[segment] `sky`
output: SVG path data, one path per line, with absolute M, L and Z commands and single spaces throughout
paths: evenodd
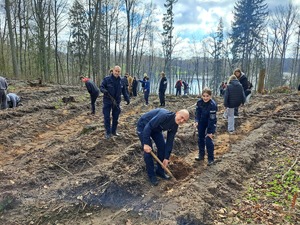
M 230 31 L 231 23 L 233 20 L 233 14 L 234 6 L 236 1 L 232 0 L 178 0 L 174 5 L 173 9 L 174 11 L 174 34 L 181 39 L 180 43 L 175 48 L 174 54 L 176 55 L 176 48 L 178 53 L 182 49 L 189 49 L 195 44 L 191 44 L 204 38 L 209 36 L 212 32 L 216 31 L 220 18 L 222 17 L 224 28 L 225 33 Z M 157 10 L 159 13 L 158 23 L 162 24 L 162 19 L 163 15 L 166 11 L 166 8 L 164 6 L 165 0 L 146 0 L 151 2 L 157 6 Z M 277 6 L 284 4 L 284 5 L 288 4 L 289 0 L 266 0 L 265 2 L 267 3 L 270 10 L 274 9 Z M 292 3 L 300 8 L 300 0 L 291 0 Z

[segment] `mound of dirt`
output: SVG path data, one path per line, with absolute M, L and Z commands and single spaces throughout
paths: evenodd
M 244 224 L 249 220 L 245 213 L 245 205 L 237 205 L 236 200 L 243 197 L 247 192 L 250 181 L 260 181 L 261 177 L 256 176 L 257 171 L 268 171 L 270 177 L 269 163 L 275 157 L 277 137 L 286 137 L 280 141 L 285 147 L 281 152 L 299 148 L 299 138 L 292 141 L 287 134 L 293 133 L 299 137 L 300 97 L 297 93 L 253 96 L 250 103 L 242 107 L 240 111 L 241 115 L 236 121 L 237 130 L 235 134 L 227 134 L 227 121 L 221 117 L 224 110 L 221 97 L 215 98 L 219 105 L 217 132 L 214 140 L 216 164 L 208 167 L 207 161 L 200 163 L 193 159 L 198 154 L 197 135 L 193 127 L 193 120 L 181 126 L 176 136 L 170 164 L 170 169 L 177 180 L 159 180 L 159 185 L 155 187 L 151 186 L 147 179 L 141 146 L 135 131 L 136 122 L 142 114 L 159 106 L 158 96 L 150 95 L 150 106 L 144 106 L 142 93 L 132 99 L 130 105 L 121 104 L 122 112 L 120 116 L 118 130 L 120 136 L 105 140 L 104 133 L 101 96 L 97 101 L 96 115 L 89 115 L 89 95 L 84 87 L 50 85 L 34 86 L 15 81 L 17 89 L 16 93 L 21 96 L 23 105 L 17 108 L 0 111 L 0 125 L 2 129 L 0 139 L 0 217 L 3 224 L 181 224 Z M 167 109 L 174 111 L 187 107 L 194 118 L 197 96 L 166 96 Z M 281 165 L 283 176 L 289 169 L 299 176 L 299 151 L 295 150 L 293 155 L 289 154 L 290 162 Z M 287 207 L 285 211 L 290 210 L 289 224 L 297 224 L 300 206 L 296 196 L 292 211 Z M 268 217 L 259 220 L 263 223 L 284 224 L 287 220 L 283 215 L 272 222 Z M 259 222 L 254 216 L 251 221 Z M 272 181 L 262 180 L 267 183 Z

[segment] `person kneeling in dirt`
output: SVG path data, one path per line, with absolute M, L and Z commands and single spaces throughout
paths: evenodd
M 93 81 L 86 77 L 82 76 L 81 75 L 80 79 L 83 83 L 84 82 L 87 89 L 90 95 L 91 105 L 91 114 L 94 115 L 95 113 L 95 104 L 96 100 L 98 97 L 100 93 L 100 91 L 99 89 Z
M 11 93 L 7 94 L 7 104 L 9 108 L 14 108 L 19 106 L 20 104 L 21 98 L 19 96 L 14 93 Z
M 165 167 L 167 167 L 169 162 L 169 158 L 172 151 L 175 135 L 178 129 L 178 125 L 183 124 L 188 121 L 189 117 L 189 113 L 185 108 L 175 113 L 162 108 L 158 108 L 150 111 L 141 116 L 137 124 L 137 133 L 144 151 L 144 160 L 146 164 L 147 173 L 151 184 L 155 186 L 158 185 L 158 181 L 156 175 L 164 179 L 169 179 L 170 177 L 166 175 L 161 165 L 157 163 L 157 168 L 155 172 L 153 158 L 150 152 L 152 151 L 152 144 L 151 137 L 154 142 L 157 148 L 157 153 L 158 157 Z M 167 131 L 167 136 L 166 143 L 163 135 L 162 131 Z
M 198 139 L 199 155 L 194 160 L 200 161 L 204 161 L 205 151 L 205 146 L 206 146 L 208 158 L 208 167 L 214 163 L 214 151 L 213 134 L 215 133 L 217 120 L 216 113 L 218 109 L 216 102 L 212 98 L 212 91 L 208 88 L 204 88 L 202 92 L 202 99 L 198 100 L 196 105 L 195 120 L 194 126 L 198 128 Z

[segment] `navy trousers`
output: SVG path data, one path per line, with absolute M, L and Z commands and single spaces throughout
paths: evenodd
M 151 137 L 155 144 L 157 148 L 157 157 L 163 162 L 165 154 L 165 141 L 162 133 L 160 132 L 153 132 L 152 134 L 151 132 Z M 154 160 L 151 154 L 149 153 L 144 152 L 144 159 L 146 166 L 147 173 L 149 177 L 157 176 L 156 175 L 155 173 Z M 142 136 L 143 134 L 142 128 L 140 129 L 138 128 L 137 132 L 143 148 L 144 145 Z M 158 162 L 156 172 L 162 174 L 164 173 L 164 170 Z M 153 149 L 152 142 L 151 144 L 151 148 Z
M 148 105 L 149 94 L 149 90 L 146 91 L 145 89 L 144 93 L 144 97 L 146 105 Z
M 115 106 L 112 105 L 114 104 L 104 103 L 103 108 L 104 120 L 104 124 L 106 131 L 107 134 L 116 133 L 118 122 L 119 116 L 121 112 L 120 106 L 119 105 Z M 112 110 L 112 126 L 111 124 L 110 117 L 110 113 Z
M 165 92 L 161 91 L 159 93 L 159 97 L 161 106 L 165 106 Z
M 95 104 L 96 100 L 99 95 L 99 93 L 92 93 L 94 94 L 90 94 L 91 106 L 91 111 L 94 115 L 95 113 Z
M 208 157 L 208 161 L 214 161 L 214 144 L 211 138 L 210 137 L 206 137 L 207 133 L 207 123 L 199 123 L 198 126 L 198 142 L 199 154 L 199 158 L 204 158 L 205 152 L 205 146 L 206 148 Z

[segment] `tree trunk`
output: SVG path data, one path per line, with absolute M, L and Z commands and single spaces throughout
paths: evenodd
M 261 94 L 263 94 L 264 90 L 264 86 L 265 74 L 266 70 L 265 69 L 261 69 L 259 75 L 258 85 L 257 92 Z

